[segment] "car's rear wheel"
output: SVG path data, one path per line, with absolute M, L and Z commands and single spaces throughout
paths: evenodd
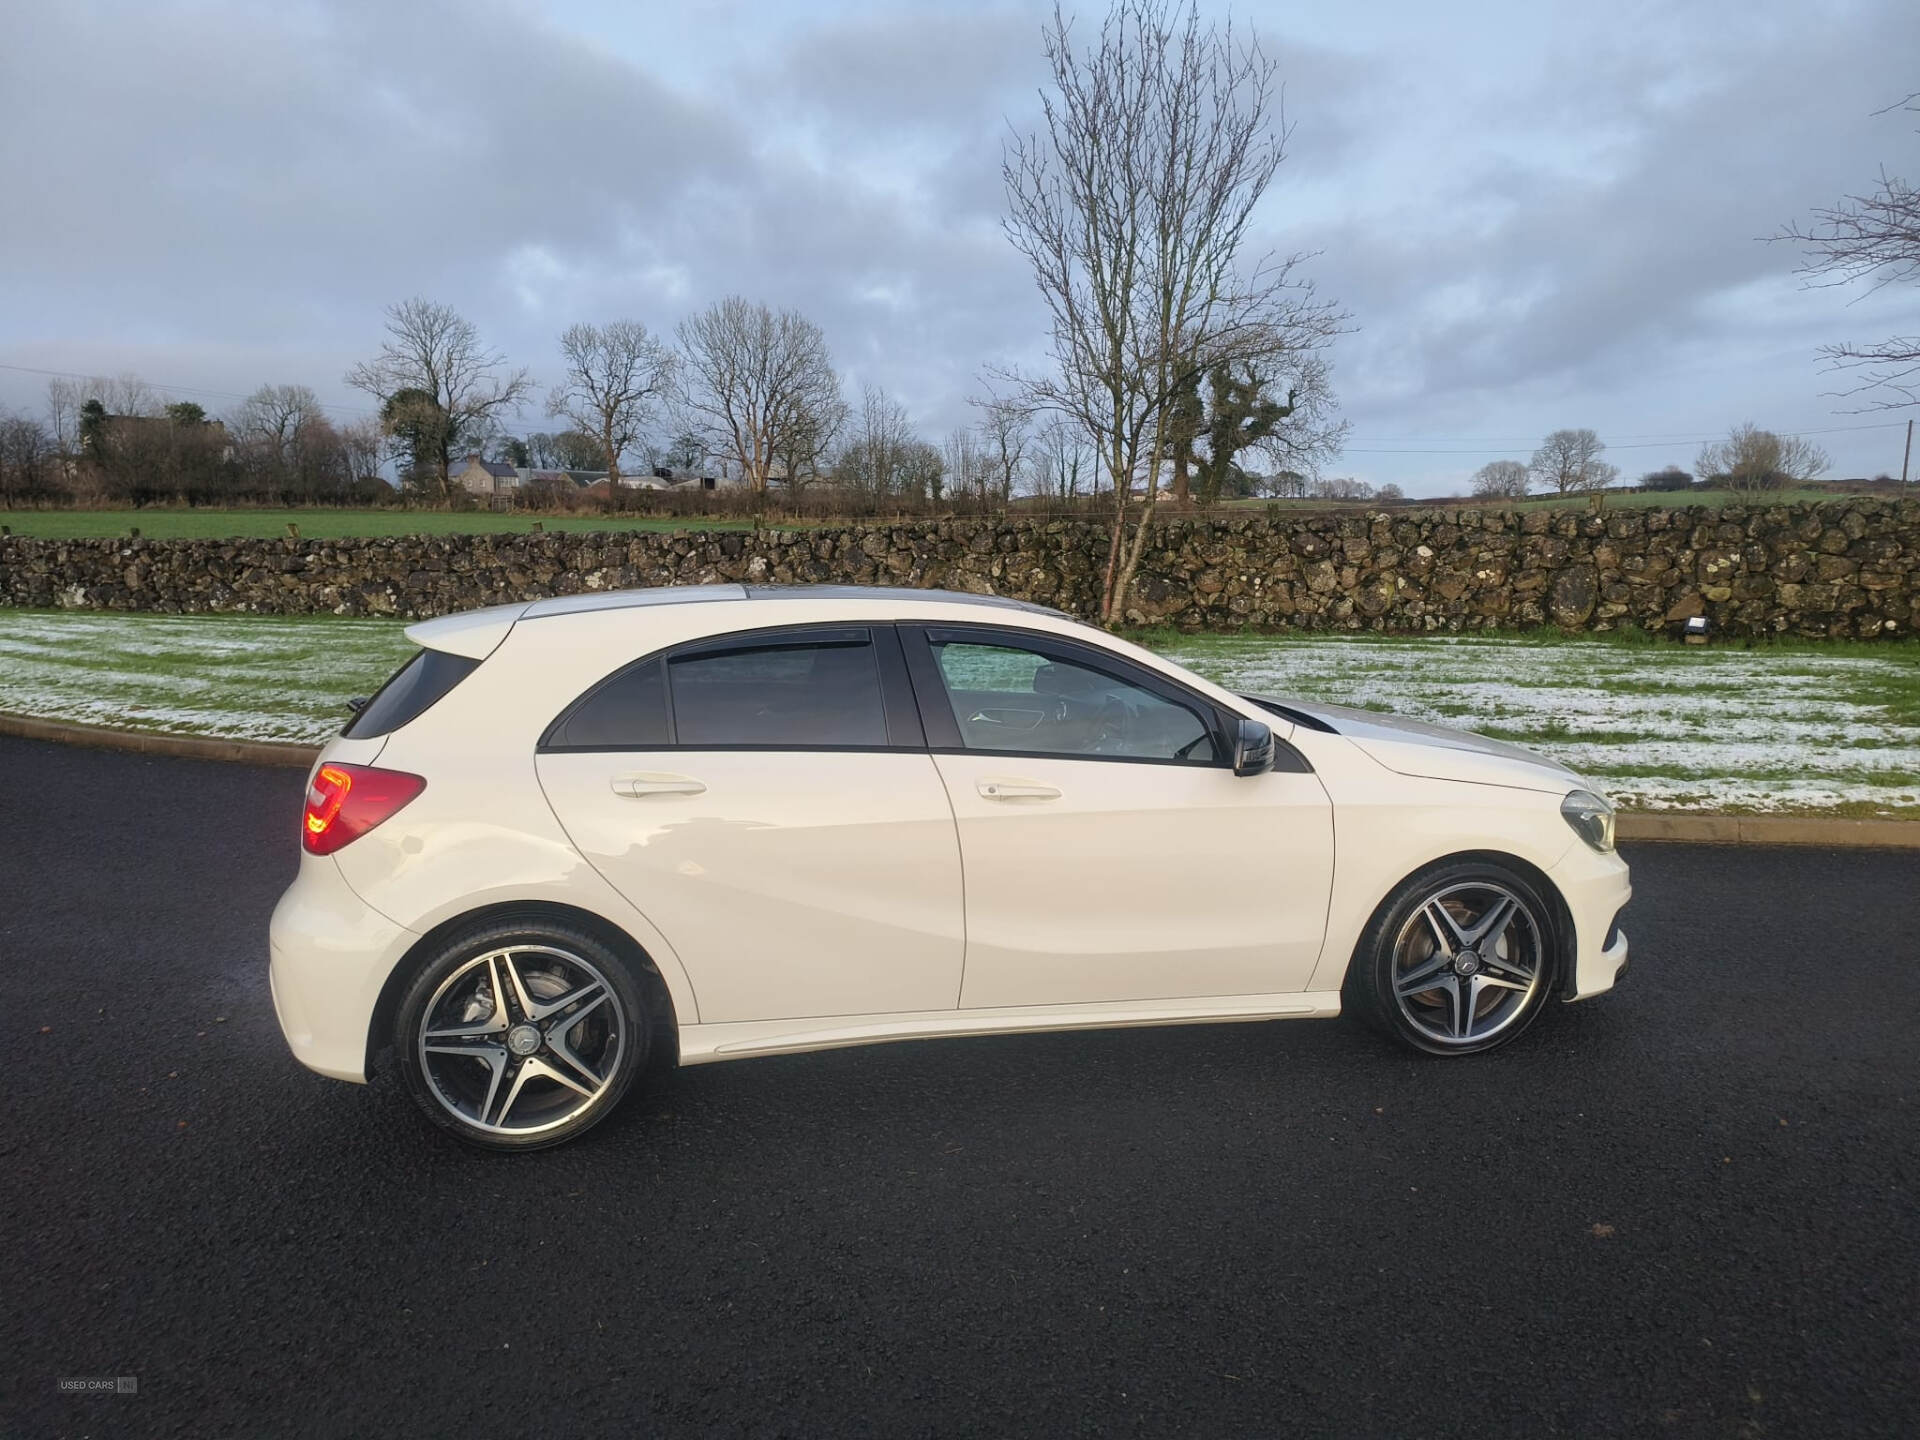
M 1470 860 L 1444 863 L 1409 879 L 1383 904 L 1361 941 L 1348 977 L 1347 997 L 1364 1016 L 1415 1049 L 1434 1054 L 1468 1054 L 1487 1050 L 1517 1037 L 1535 1020 L 1551 991 L 1559 945 L 1553 911 L 1535 883 L 1513 868 L 1494 861 Z
M 447 944 L 423 963 L 399 1006 L 393 1039 L 409 1091 L 430 1119 L 471 1144 L 507 1151 L 540 1148 L 573 1138 L 605 1118 L 645 1063 L 650 1031 L 641 995 L 624 959 L 595 938 L 563 928 L 503 924 L 467 934 Z

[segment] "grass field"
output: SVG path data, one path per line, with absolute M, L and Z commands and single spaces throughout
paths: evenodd
M 535 516 L 502 512 L 451 512 L 387 509 L 255 509 L 153 508 L 137 510 L 0 510 L 0 521 L 18 535 L 48 538 L 124 538 L 136 527 L 143 537 L 212 539 L 285 536 L 289 522 L 297 525 L 303 539 L 331 539 L 426 534 L 526 534 L 537 520 L 546 531 L 719 530 L 750 528 L 751 521 L 689 517 L 638 517 Z
M 1658 641 L 1570 637 L 1200 637 L 1149 633 L 1145 642 L 1234 689 L 1398 712 L 1526 744 L 1589 775 L 1629 808 L 1920 816 L 1920 645 L 1795 645 L 1689 648 Z M 318 742 L 339 728 L 348 696 L 370 693 L 410 651 L 398 622 L 323 618 L 181 617 L 0 610 L 0 711 L 181 734 Z

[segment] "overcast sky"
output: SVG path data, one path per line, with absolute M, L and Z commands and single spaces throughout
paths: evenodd
M 47 370 L 136 374 L 217 412 L 262 381 L 309 383 L 346 418 L 370 408 L 340 377 L 379 344 L 382 306 L 415 293 L 453 304 L 539 381 L 557 379 L 554 336 L 572 321 L 634 317 L 659 330 L 729 291 L 803 310 L 822 324 L 849 389 L 883 383 L 931 436 L 964 421 L 984 363 L 1037 360 L 1045 343 L 1030 277 L 999 231 L 1001 139 L 1035 115 L 1042 11 L 1036 4 L 554 1 L 547 3 L 99 3 L 46 0 L 13 9 L 0 56 L 0 366 L 0 407 L 39 408 Z M 1920 286 L 1868 296 L 1800 287 L 1792 249 L 1757 239 L 1891 170 L 1920 173 L 1914 116 L 1872 114 L 1920 87 L 1920 3 L 1896 1 L 1372 4 L 1237 4 L 1281 61 L 1294 140 L 1262 218 L 1268 244 L 1323 252 L 1310 271 L 1358 326 L 1337 348 L 1335 383 L 1353 438 L 1330 472 L 1442 494 L 1491 457 L 1523 457 L 1549 428 L 1592 425 L 1628 475 L 1693 458 L 1701 439 L 1741 420 L 1821 435 L 1840 475 L 1898 470 L 1901 415 L 1849 413 L 1813 353 L 1821 342 L 1920 330 Z

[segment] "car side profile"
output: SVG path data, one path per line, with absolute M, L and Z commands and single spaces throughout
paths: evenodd
M 1610 989 L 1628 959 L 1617 917 L 1631 893 L 1608 802 L 1576 774 L 1515 746 L 1368 712 L 1233 694 L 1144 649 L 1037 605 L 940 591 L 721 585 L 597 593 L 495 607 L 410 626 L 418 651 L 323 751 L 309 777 L 300 869 L 272 917 L 270 977 L 278 1020 L 297 1059 L 324 1075 L 359 1082 L 388 1054 L 426 1115 L 466 1141 L 498 1149 L 538 1148 L 576 1136 L 608 1114 L 653 1058 L 688 1064 L 935 1036 L 1320 1016 L 1352 1010 L 1417 1051 L 1474 1054 L 1515 1038 L 1555 999 L 1582 999 Z

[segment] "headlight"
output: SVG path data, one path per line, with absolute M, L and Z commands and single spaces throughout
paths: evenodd
M 1562 816 L 1576 833 L 1595 850 L 1604 853 L 1613 851 L 1615 847 L 1615 808 L 1604 798 L 1589 791 L 1577 790 L 1565 796 L 1560 808 Z

